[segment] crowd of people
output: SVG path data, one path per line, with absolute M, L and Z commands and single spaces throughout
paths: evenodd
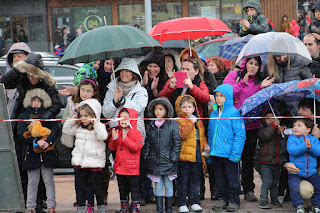
M 320 36 L 314 27 L 319 21 L 310 23 L 310 32 L 304 36 L 303 40 L 313 60 L 311 64 L 299 56 L 269 55 L 267 64 L 263 67 L 261 56 L 245 58 L 229 71 L 221 59 L 215 58 L 208 61 L 192 49 L 187 48 L 179 53 L 173 51 L 153 50 L 138 63 L 132 58 L 114 58 L 84 64 L 75 75 L 73 88 L 66 86 L 64 90 L 57 91 L 54 79 L 44 68 L 41 56 L 32 52 L 26 44 L 21 42 L 13 45 L 8 52 L 6 73 L 0 78 L 0 83 L 5 84 L 10 118 L 36 119 L 30 122 L 13 122 L 12 128 L 27 212 L 41 212 L 41 204 L 46 200 L 49 213 L 55 213 L 56 204 L 53 168 L 57 166 L 58 160 L 56 145 L 59 141 L 73 152 L 71 162 L 74 167 L 76 204 L 78 213 L 93 212 L 95 199 L 99 213 L 107 212 L 110 154 L 114 159 L 114 171 L 117 176 L 121 206 L 119 212 L 140 212 L 140 205 L 147 203 L 156 203 L 158 213 L 172 213 L 174 204 L 180 213 L 203 212 L 199 200 L 204 199 L 205 173 L 209 173 L 211 200 L 218 200 L 212 208 L 216 210 L 239 211 L 241 204 L 240 195 L 244 193 L 244 199 L 250 202 L 256 202 L 254 178 L 254 168 L 258 171 L 262 180 L 259 205 L 261 209 L 280 208 L 285 196 L 292 199 L 292 205 L 301 213 L 310 207 L 312 212 L 320 212 L 320 174 L 319 170 L 320 142 L 320 131 L 313 118 L 279 119 L 274 116 L 289 115 L 312 116 L 320 106 L 311 99 L 306 98 L 297 103 L 278 102 L 260 112 L 263 119 L 241 119 L 239 109 L 247 98 L 273 84 L 319 77 Z M 268 20 L 261 12 L 259 0 L 249 0 L 243 8 L 248 16 L 240 30 L 240 35 L 264 33 L 268 26 Z M 54 119 L 62 107 L 58 93 L 69 96 L 62 123 L 55 121 L 37 121 L 37 119 Z M 70 34 L 64 29 L 64 35 L 55 45 L 68 45 Z M 320 0 L 312 8 L 316 18 L 320 12 Z M 78 35 L 84 32 L 79 25 Z M 304 205 L 304 201 L 309 199 L 310 205 Z

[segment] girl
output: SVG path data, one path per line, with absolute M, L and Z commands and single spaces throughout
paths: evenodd
M 76 185 L 78 210 L 76 212 L 83 213 L 85 212 L 85 202 L 87 198 L 87 188 L 92 187 L 97 201 L 99 213 L 103 213 L 106 212 L 104 202 L 104 196 L 101 184 L 101 170 L 105 167 L 106 159 L 106 145 L 104 142 L 108 136 L 105 125 L 99 121 L 101 113 L 101 103 L 96 99 L 88 99 L 81 102 L 77 111 L 78 112 L 71 117 L 74 119 L 79 118 L 87 120 L 76 121 L 72 120 L 67 120 L 64 125 L 62 131 L 65 134 L 76 136 L 75 146 L 72 152 L 72 164 L 75 168 L 75 172 L 77 175 Z M 94 120 L 88 120 L 88 119 L 97 118 Z
M 147 162 L 148 176 L 155 184 L 155 192 L 157 204 L 157 213 L 163 213 L 163 188 L 164 186 L 166 195 L 165 200 L 166 213 L 172 213 L 173 193 L 173 179 L 177 178 L 179 156 L 181 147 L 181 140 L 179 130 L 179 125 L 176 121 L 170 120 L 166 120 L 163 118 L 171 118 L 173 115 L 173 107 L 167 98 L 163 97 L 162 98 L 158 98 L 150 102 L 148 109 L 149 117 L 155 117 L 159 119 L 155 121 L 151 121 L 146 124 L 146 132 L 147 134 L 145 142 L 145 153 L 144 158 Z
M 119 111 L 118 118 L 122 118 L 119 122 L 120 130 L 113 128 L 112 131 L 112 138 L 109 143 L 109 149 L 112 151 L 116 151 L 116 155 L 114 163 L 114 170 L 117 175 L 117 178 L 120 195 L 121 207 L 121 213 L 126 213 L 128 206 L 128 200 L 129 192 L 131 192 L 132 204 L 131 202 L 132 213 L 136 213 L 139 212 L 140 201 L 139 200 L 139 185 L 140 163 L 140 157 L 141 149 L 143 146 L 143 137 L 141 133 L 137 128 L 137 123 L 138 113 L 134 109 L 124 108 Z M 134 120 L 129 121 L 130 118 Z

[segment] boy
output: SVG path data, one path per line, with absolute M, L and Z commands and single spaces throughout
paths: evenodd
M 247 14 L 247 19 L 243 19 L 242 22 L 242 26 L 240 29 L 239 34 L 241 37 L 245 36 L 249 34 L 256 35 L 260 33 L 264 33 L 268 32 L 269 27 L 268 26 L 268 22 L 267 18 L 263 15 L 262 14 L 260 1 L 258 0 L 248 0 L 243 8 L 244 10 Z
M 320 0 L 317 0 L 315 4 L 314 5 L 311 10 L 313 13 L 316 20 L 313 21 L 309 26 L 308 30 L 308 34 L 311 33 L 315 33 L 320 34 Z
M 280 149 L 281 137 L 280 132 L 284 131 L 283 127 L 279 126 L 280 122 L 278 119 L 272 118 L 273 114 L 269 107 L 262 112 L 262 117 L 271 117 L 267 118 L 261 119 L 262 127 L 258 131 L 259 143 L 260 145 L 258 162 L 260 166 L 260 171 L 262 182 L 260 198 L 260 208 L 265 209 L 270 209 L 272 205 L 276 207 L 281 207 L 281 204 L 278 200 L 278 184 L 280 176 L 279 155 Z M 271 205 L 269 205 L 268 198 L 268 192 L 270 189 Z M 279 117 L 279 113 L 274 109 L 275 114 L 276 112 Z
M 215 177 L 217 192 L 217 196 L 219 199 L 218 203 L 213 208 L 213 210 L 221 210 L 226 209 L 230 212 L 235 212 L 239 210 L 240 206 L 240 200 L 239 195 L 242 194 L 240 180 L 240 168 L 239 164 L 244 146 L 246 138 L 245 126 L 242 119 L 210 119 L 208 130 L 208 139 L 210 147 L 210 156 L 213 156 Z M 228 84 L 222 84 L 214 91 L 216 104 L 213 104 L 213 110 L 209 118 L 234 117 L 240 117 L 240 113 L 233 105 L 233 87 Z
M 313 212 L 320 212 L 320 176 L 317 175 L 317 159 L 320 155 L 320 143 L 318 139 L 310 134 L 313 126 L 313 120 L 309 119 L 296 119 L 294 123 L 293 132 L 294 135 L 290 135 L 287 142 L 287 150 L 289 154 L 290 163 L 294 163 L 294 164 L 299 170 L 299 172 L 295 174 L 291 173 L 288 173 L 288 182 L 290 190 L 290 195 L 293 202 L 293 206 L 297 208 L 297 213 L 301 213 L 305 212 L 302 199 L 299 190 L 300 180 L 308 180 L 314 187 L 314 194 L 312 198 L 312 208 Z
M 202 164 L 204 168 L 206 165 L 204 157 L 200 155 L 204 150 L 204 148 L 207 144 L 207 140 L 205 134 L 204 124 L 201 120 L 197 120 L 198 113 L 196 100 L 191 95 L 182 95 L 177 98 L 175 105 L 178 118 L 183 118 L 178 120 L 181 137 L 181 149 L 178 166 L 177 192 L 177 196 L 179 200 L 179 213 L 185 213 L 189 212 L 187 205 L 187 196 L 193 212 L 202 212 L 202 209 L 199 204 L 199 195 L 200 191 Z

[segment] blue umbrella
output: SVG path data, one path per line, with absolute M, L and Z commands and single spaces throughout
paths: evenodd
M 219 57 L 231 60 L 236 56 L 238 56 L 241 50 L 248 42 L 252 37 L 255 37 L 252 35 L 248 35 L 244 37 L 234 38 L 232 38 L 225 42 L 219 48 Z

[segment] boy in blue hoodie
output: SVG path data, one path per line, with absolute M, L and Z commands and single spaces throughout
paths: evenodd
M 245 126 L 243 119 L 210 119 L 208 130 L 208 142 L 210 146 L 210 156 L 213 156 L 215 168 L 215 177 L 217 192 L 217 196 L 219 200 L 218 204 L 213 207 L 213 210 L 220 210 L 227 209 L 227 211 L 232 212 L 238 211 L 240 207 L 240 200 L 239 195 L 242 195 L 240 180 L 240 170 L 239 161 L 240 161 L 246 138 Z M 213 110 L 209 118 L 236 117 L 240 117 L 240 113 L 233 105 L 233 89 L 231 85 L 227 84 L 222 84 L 215 89 L 215 98 L 216 102 L 213 106 Z
M 244 10 L 247 14 L 247 18 L 242 20 L 242 27 L 241 27 L 239 32 L 239 36 L 243 37 L 249 34 L 256 35 L 260 33 L 265 33 L 269 31 L 268 22 L 267 18 L 263 15 L 262 14 L 260 1 L 258 0 L 248 0 L 244 6 L 243 8 Z
M 303 213 L 305 212 L 302 199 L 299 191 L 300 185 L 300 180 L 306 180 L 310 182 L 314 187 L 314 194 L 312 198 L 312 211 L 316 213 L 320 211 L 320 176 L 317 175 L 317 159 L 320 155 L 320 143 L 318 139 L 310 134 L 313 126 L 313 122 L 310 118 L 304 119 L 296 119 L 294 123 L 293 132 L 294 135 L 290 135 L 287 142 L 287 150 L 289 154 L 290 163 L 294 163 L 295 166 L 300 170 L 298 174 L 293 174 L 288 172 L 288 182 L 290 190 L 290 195 L 293 203 L 292 205 L 297 208 L 297 213 Z

